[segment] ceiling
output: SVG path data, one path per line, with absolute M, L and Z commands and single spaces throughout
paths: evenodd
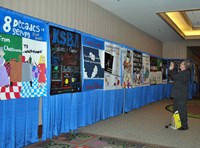
M 198 0 L 148 0 L 150 1 L 144 0 L 90 0 L 93 2 L 97 4 L 107 10 L 116 15 L 125 21 L 129 23 L 150 35 L 163 42 L 170 41 L 180 41 L 184 39 L 162 19 L 157 13 L 161 12 L 172 11 L 179 11 L 195 9 L 200 9 L 200 1 Z M 200 13 L 195 13 L 195 16 L 197 19 L 200 18 Z M 199 23 L 200 20 L 195 21 Z

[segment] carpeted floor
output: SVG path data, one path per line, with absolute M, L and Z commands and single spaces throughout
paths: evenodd
M 68 133 L 70 134 L 63 134 L 58 137 L 51 139 L 53 140 L 48 140 L 44 142 L 40 142 L 26 147 L 24 148 L 167 148 L 167 147 L 156 145 L 149 144 L 145 143 L 141 143 L 134 141 L 129 141 L 117 138 L 101 136 L 87 133 L 77 133 L 73 134 Z
M 190 101 L 188 101 L 187 106 L 188 117 L 196 118 L 200 119 L 200 100 L 193 100 L 195 101 L 192 100 Z M 171 104 L 167 106 L 166 105 L 166 109 L 171 112 L 173 112 L 173 105 Z

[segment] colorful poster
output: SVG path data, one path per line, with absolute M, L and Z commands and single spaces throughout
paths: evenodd
M 156 57 L 150 56 L 150 84 L 153 85 L 157 84 L 157 58 Z
M 168 72 L 167 69 L 167 60 L 163 59 L 162 62 L 162 83 L 167 83 L 167 76 Z
M 50 94 L 52 95 L 64 93 L 68 93 L 77 92 L 81 91 L 81 82 L 80 63 L 81 43 L 81 36 L 79 33 L 73 32 L 60 28 L 52 26 L 49 27 L 50 31 L 50 40 L 51 60 L 51 87 Z
M 142 53 L 137 51 L 133 51 L 133 86 L 141 86 L 142 84 L 142 77 L 143 73 L 142 68 Z
M 120 56 L 121 58 L 120 51 L 121 47 L 119 45 L 113 44 L 114 43 L 105 42 L 105 64 L 104 81 L 104 89 L 120 89 L 121 87 L 121 79 L 120 62 Z
M 121 52 L 122 50 L 122 84 L 123 88 L 129 88 L 133 87 L 133 51 L 126 48 L 122 48 Z
M 83 44 L 84 65 L 84 72 L 83 78 L 84 76 L 83 85 L 83 91 L 85 91 L 97 89 L 103 89 L 104 75 L 104 42 L 94 38 L 87 36 L 82 36 Z
M 46 96 L 47 92 L 46 83 L 46 58 L 47 56 L 46 27 L 45 23 L 36 19 L 20 14 L 16 12 L 1 8 L 0 11 L 0 72 L 0 76 L 1 80 L 0 85 L 0 100 L 5 100 L 19 98 L 25 98 Z
M 143 53 L 142 56 L 142 62 L 143 68 L 142 66 L 143 70 L 143 85 L 149 85 L 150 83 L 150 56 L 147 54 Z
M 157 72 L 156 76 L 157 74 L 156 78 L 156 82 L 157 84 L 161 84 L 162 82 L 162 60 L 163 59 L 157 58 L 157 69 L 156 74 Z
M 34 18 L 29 17 L 29 16 L 18 13 L 8 9 L 0 8 L 0 32 L 2 33 L 11 35 L 15 36 L 19 36 L 25 38 L 41 41 L 46 41 L 47 39 L 46 26 L 44 22 Z

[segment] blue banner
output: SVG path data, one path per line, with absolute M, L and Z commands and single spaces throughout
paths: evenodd
M 83 46 L 87 46 L 99 49 L 100 50 L 104 50 L 104 42 L 99 40 L 98 39 L 87 36 L 83 36 Z
M 103 89 L 104 71 L 104 42 L 88 36 L 83 36 L 83 47 L 84 71 L 83 91 L 85 91 L 97 89 Z
M 46 41 L 46 25 L 42 21 L 32 18 L 28 17 L 25 15 L 9 10 L 0 7 L 0 32 L 3 33 L 12 35 L 19 36 L 30 39 L 41 41 Z

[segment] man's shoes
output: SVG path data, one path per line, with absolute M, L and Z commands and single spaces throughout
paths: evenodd
M 188 130 L 188 127 L 184 127 L 186 128 L 182 127 L 177 129 L 178 130 Z

